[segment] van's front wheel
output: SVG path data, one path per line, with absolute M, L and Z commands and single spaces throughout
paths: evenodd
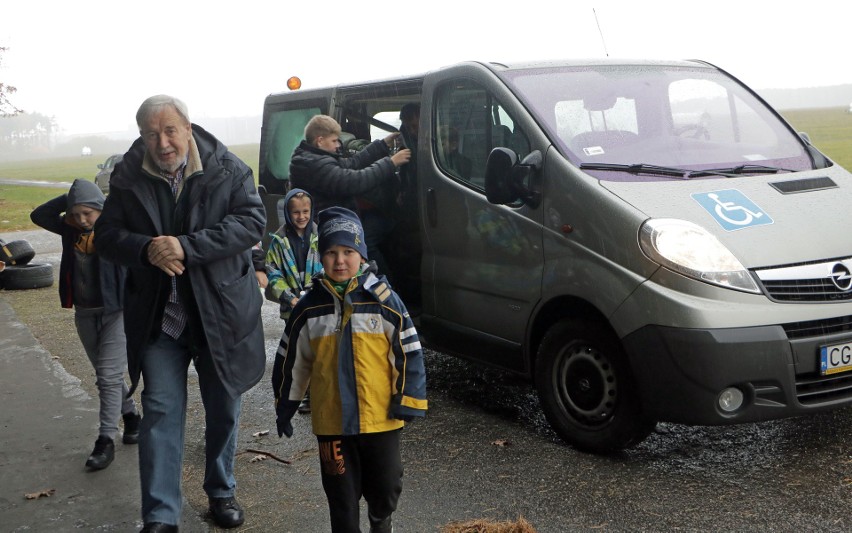
M 607 453 L 627 448 L 644 440 L 654 428 L 655 422 L 643 415 L 634 379 L 622 347 L 613 334 L 599 324 L 591 322 L 565 319 L 557 323 L 547 332 L 540 346 L 536 365 L 535 382 L 544 412 L 551 426 L 565 441 L 581 450 L 597 453 Z

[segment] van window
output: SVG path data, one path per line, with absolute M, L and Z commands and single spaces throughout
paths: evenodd
M 649 69 L 636 66 L 613 66 L 589 65 L 556 69 L 530 69 L 507 72 L 504 77 L 553 141 L 556 148 L 576 164 L 654 165 L 691 170 L 726 168 L 747 164 L 757 164 L 793 170 L 810 170 L 813 163 L 800 139 L 748 90 L 720 72 L 702 68 L 670 67 Z M 649 181 L 669 178 L 614 172 L 589 172 L 600 179 Z
M 433 149 L 439 167 L 447 174 L 458 180 L 484 190 L 484 177 L 487 158 L 492 149 L 499 146 L 513 149 L 521 159 L 530 152 L 528 138 L 513 118 L 494 96 L 477 83 L 470 80 L 454 80 L 445 83 L 436 90 L 434 128 L 432 133 Z
M 387 128 L 375 125 L 376 122 L 380 122 L 392 126 L 397 129 L 399 129 L 401 122 L 399 118 L 399 110 L 393 111 L 383 111 L 378 113 L 373 116 L 374 121 L 370 124 L 370 135 L 372 140 L 384 139 L 388 134 Z
M 557 128 L 562 138 L 571 139 L 585 133 L 600 131 L 623 131 L 638 134 L 638 129 L 635 100 L 621 97 L 615 99 L 611 107 L 604 109 L 589 109 L 587 100 L 579 99 L 556 102 L 555 113 Z
M 310 119 L 322 111 L 317 107 L 308 108 L 288 110 L 276 112 L 269 118 L 268 125 L 270 136 L 266 148 L 264 167 L 266 176 L 279 180 L 289 180 L 289 164 L 294 151 L 304 137 L 304 129 Z

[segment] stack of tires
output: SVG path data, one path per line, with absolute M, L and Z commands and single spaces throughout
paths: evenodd
M 20 240 L 6 242 L 0 239 L 0 260 L 5 261 L 5 267 L 0 273 L 0 288 L 8 290 L 33 289 L 52 286 L 54 279 L 53 266 L 49 263 L 43 263 L 31 262 L 35 255 L 35 251 L 27 240 Z

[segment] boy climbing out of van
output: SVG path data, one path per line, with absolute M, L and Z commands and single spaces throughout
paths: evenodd
M 114 440 L 118 430 L 118 419 L 123 417 L 124 427 L 122 441 L 126 444 L 138 443 L 140 418 L 133 399 L 128 397 L 129 388 L 124 378 L 127 367 L 126 345 L 122 307 L 125 269 L 99 257 L 94 247 L 94 225 L 103 208 L 105 196 L 94 182 L 82 179 L 75 179 L 68 192 L 45 203 L 31 211 L 31 220 L 41 227 L 61 236 L 62 248 L 59 277 L 59 293 L 62 307 L 75 309 L 75 323 L 80 340 L 95 370 L 99 399 L 99 434 L 92 452 L 85 464 L 89 470 L 100 470 L 109 466 L 114 458 Z
M 285 321 L 289 319 L 292 310 L 300 299 L 312 285 L 312 277 L 323 270 L 318 251 L 317 227 L 313 219 L 312 198 L 306 191 L 296 188 L 289 191 L 282 201 L 284 206 L 283 212 L 284 222 L 275 233 L 269 234 L 271 238 L 266 256 L 265 268 L 268 280 L 265 291 L 266 299 L 280 304 L 280 318 Z M 310 397 L 308 392 L 297 409 L 301 413 L 310 413 Z
M 319 212 L 328 207 L 339 206 L 358 212 L 366 233 L 367 247 L 380 272 L 385 275 L 389 275 L 390 270 L 381 250 L 393 230 L 395 222 L 379 205 L 387 204 L 389 196 L 394 202 L 399 189 L 399 178 L 396 172 L 399 167 L 409 162 L 412 150 L 404 148 L 394 153 L 390 152 L 401 133 L 395 132 L 372 142 L 350 157 L 343 157 L 340 138 L 341 126 L 335 119 L 327 115 L 315 115 L 305 126 L 304 139 L 294 151 L 290 165 L 290 180 L 293 186 L 306 190 L 312 195 L 315 211 Z M 370 197 L 374 201 L 358 204 L 357 199 Z
M 392 532 L 392 514 L 396 509 L 402 486 L 403 471 L 400 453 L 400 433 L 406 421 L 424 416 L 427 408 L 425 367 L 418 335 L 404 305 L 383 276 L 377 276 L 373 263 L 367 263 L 368 255 L 362 226 L 356 214 L 344 208 L 335 207 L 319 212 L 319 251 L 324 271 L 316 277 L 312 289 L 297 303 L 285 328 L 276 356 L 272 376 L 279 436 L 294 434 L 291 420 L 306 390 L 311 389 L 313 431 L 318 440 L 322 483 L 328 502 L 333 533 L 359 531 L 359 501 L 362 494 L 366 500 L 371 533 Z

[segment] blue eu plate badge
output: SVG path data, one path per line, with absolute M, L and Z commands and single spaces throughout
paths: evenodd
M 756 204 L 738 190 L 731 189 L 702 193 L 695 193 L 691 195 L 727 232 L 755 226 L 773 223 L 773 219 Z

